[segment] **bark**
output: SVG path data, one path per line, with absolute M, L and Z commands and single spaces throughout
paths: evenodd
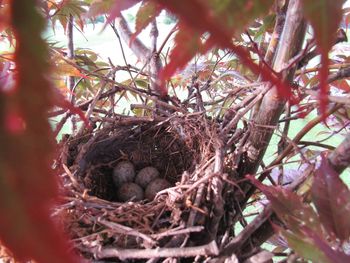
M 156 91 L 160 92 L 161 90 L 161 84 L 159 78 L 159 74 L 162 68 L 162 63 L 158 52 L 157 51 L 157 42 L 159 34 L 157 26 L 156 18 L 152 23 L 151 26 L 152 26 L 151 30 L 150 35 L 152 42 L 152 49 L 150 61 L 149 65 L 150 85 L 152 91 Z
M 278 96 L 276 88 L 274 87 L 264 96 L 259 110 L 254 120 L 253 121 L 252 130 L 246 145 L 247 151 L 247 157 L 241 165 L 240 168 L 241 177 L 247 174 L 255 174 L 261 162 L 271 138 L 280 116 L 287 101 Z M 301 7 L 301 2 L 298 0 L 292 0 L 289 2 L 286 20 L 278 48 L 273 65 L 273 69 L 279 73 L 288 63 L 291 59 L 301 51 L 303 40 L 304 42 L 306 24 L 303 15 Z M 295 66 L 287 71 L 284 76 L 287 83 L 292 83 L 295 71 Z
M 151 54 L 151 50 L 138 38 L 135 38 L 132 42 L 132 34 L 133 34 L 127 22 L 124 17 L 121 14 L 116 20 L 116 27 L 117 27 L 122 38 L 136 56 L 137 58 L 143 62 L 146 62 L 149 58 Z
M 277 5 L 276 10 L 276 20 L 273 32 L 271 36 L 271 39 L 267 48 L 264 59 L 265 63 L 271 66 L 277 50 L 278 45 L 280 42 L 281 35 L 283 31 L 283 28 L 285 23 L 287 8 L 289 2 L 285 1 L 284 3 L 280 3 L 278 0 L 276 4 Z M 251 113 L 251 115 L 250 119 L 252 120 L 256 117 L 261 105 L 261 100 L 259 100 L 259 101 L 254 107 Z M 262 86 L 261 89 L 264 90 L 265 86 Z M 261 77 L 259 77 L 258 81 L 261 81 Z

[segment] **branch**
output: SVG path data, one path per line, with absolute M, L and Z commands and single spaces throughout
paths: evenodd
M 261 162 L 273 133 L 274 129 L 272 128 L 261 128 L 264 127 L 273 127 L 276 125 L 285 105 L 285 100 L 278 96 L 276 88 L 273 88 L 265 95 L 261 103 L 261 106 L 253 122 L 253 128 L 247 143 L 247 159 L 245 163 L 241 165 L 240 175 L 243 176 L 246 174 L 255 174 Z M 305 35 L 306 24 L 302 12 L 300 0 L 291 0 L 288 6 L 287 15 L 284 28 L 282 34 L 274 62 L 273 69 L 278 72 L 281 71 L 291 58 L 300 52 Z M 295 67 L 287 71 L 284 77 L 287 83 L 291 83 L 294 77 Z
M 162 63 L 160 57 L 158 52 L 157 54 L 157 40 L 159 35 L 157 25 L 155 19 L 151 24 L 151 29 L 150 36 L 152 43 L 152 49 L 146 47 L 142 41 L 137 37 L 133 37 L 133 33 L 129 27 L 124 17 L 120 14 L 119 18 L 116 19 L 116 25 L 123 39 L 129 46 L 138 59 L 142 61 L 146 65 L 148 65 L 148 68 L 150 80 L 150 89 L 158 95 L 165 96 L 161 89 L 161 84 L 158 79 L 159 73 L 162 68 Z
M 73 29 L 74 19 L 73 15 L 69 15 L 69 17 L 68 22 L 66 27 L 67 37 L 67 55 L 68 59 L 73 60 L 75 56 L 74 48 Z M 75 77 L 73 76 L 68 76 L 67 83 L 67 87 L 69 88 L 70 92 L 70 99 L 69 97 L 70 102 L 74 105 L 75 103 L 75 95 L 74 90 L 76 85 L 75 84 Z M 72 124 L 72 129 L 73 133 L 75 133 L 77 129 L 76 120 L 74 116 L 71 118 Z
M 106 258 L 118 258 L 122 260 L 127 259 L 157 258 L 180 257 L 185 257 L 208 256 L 214 256 L 219 254 L 219 250 L 215 241 L 211 241 L 211 242 L 205 245 L 193 247 L 175 248 L 167 248 L 145 249 L 123 249 L 109 248 L 95 251 L 95 257 L 99 259 Z
M 234 238 L 227 244 L 223 250 L 222 255 L 225 256 L 229 255 L 233 253 L 238 253 L 241 255 L 250 251 L 255 248 L 260 246 L 274 234 L 271 222 L 279 223 L 278 219 L 272 209 L 271 205 L 269 203 L 259 215 L 242 230 L 239 235 Z M 314 170 L 315 165 L 311 164 L 303 171 L 300 177 L 293 181 L 286 189 L 293 191 L 297 190 L 307 179 Z
M 329 162 L 330 164 L 337 173 L 342 173 L 346 168 L 350 166 L 350 132 L 343 141 L 328 157 Z
M 150 84 L 151 90 L 161 94 L 161 84 L 159 78 L 159 74 L 163 67 L 162 64 L 159 54 L 157 51 L 157 41 L 159 33 L 158 31 L 156 19 L 151 23 L 151 30 L 150 35 L 152 42 L 152 56 L 150 59 L 149 69 L 150 79 Z
M 144 45 L 144 44 L 138 37 L 134 38 L 132 38 L 133 33 L 129 27 L 127 22 L 121 13 L 120 15 L 116 20 L 116 26 L 117 26 L 121 36 L 124 41 L 129 47 L 137 57 L 137 58 L 145 63 L 148 61 L 152 53 L 150 49 Z

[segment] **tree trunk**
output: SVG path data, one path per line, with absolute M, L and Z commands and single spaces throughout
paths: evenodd
M 286 100 L 279 97 L 276 89 L 274 86 L 264 97 L 261 103 L 261 105 L 255 117 L 252 121 L 252 130 L 246 144 L 247 152 L 247 158 L 240 165 L 240 175 L 244 176 L 247 174 L 255 174 L 260 164 L 265 153 L 284 107 L 286 103 Z M 289 61 L 301 51 L 305 35 L 306 23 L 303 17 L 300 0 L 290 0 L 288 7 L 286 21 L 272 67 L 277 72 L 282 71 Z M 293 82 L 295 67 L 293 67 L 286 72 L 282 74 L 286 82 L 290 84 Z

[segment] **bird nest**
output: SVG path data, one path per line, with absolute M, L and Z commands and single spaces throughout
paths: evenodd
M 198 258 L 218 255 L 218 245 L 227 231 L 231 227 L 229 222 L 224 219 L 224 203 L 222 197 L 224 191 L 226 197 L 230 191 L 225 191 L 223 178 L 227 178 L 228 174 L 224 169 L 224 159 L 216 124 L 203 115 L 196 113 L 194 114 L 175 114 L 171 117 L 151 119 L 147 118 L 125 117 L 110 123 L 103 128 L 86 131 L 74 137 L 67 137 L 61 142 L 62 152 L 59 162 L 64 169 L 60 176 L 62 184 L 61 191 L 63 197 L 62 202 L 55 211 L 56 216 L 62 224 L 70 238 L 75 249 L 83 256 L 91 260 L 104 259 L 111 259 L 115 262 L 123 261 L 132 262 L 155 262 L 169 258 Z M 130 160 L 137 170 L 147 166 L 152 166 L 158 169 L 160 175 L 171 183 L 171 187 L 159 192 L 153 201 L 148 200 L 121 202 L 117 199 L 116 188 L 112 178 L 113 167 L 122 160 Z

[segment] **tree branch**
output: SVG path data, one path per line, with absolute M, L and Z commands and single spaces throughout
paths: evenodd
M 129 47 L 139 60 L 140 60 L 144 63 L 146 63 L 149 59 L 151 55 L 152 51 L 137 37 L 133 39 L 132 38 L 133 33 L 128 25 L 127 21 L 125 19 L 121 13 L 117 19 L 116 17 L 116 26 L 117 26 L 121 36 L 124 41 Z
M 159 73 L 162 68 L 162 63 L 159 55 L 157 51 L 158 27 L 157 29 L 156 19 L 151 24 L 151 30 L 150 35 L 152 42 L 152 49 L 148 48 L 138 37 L 133 38 L 133 33 L 129 27 L 124 17 L 120 13 L 120 15 L 116 20 L 116 25 L 119 31 L 122 38 L 129 46 L 138 59 L 148 66 L 148 71 L 150 79 L 150 89 L 154 92 L 159 95 L 164 95 L 161 89 L 160 82 L 158 79 Z
M 121 260 L 126 259 L 134 259 L 151 258 L 185 257 L 195 257 L 199 255 L 205 256 L 218 255 L 219 251 L 217 245 L 215 241 L 211 241 L 211 242 L 205 245 L 193 247 L 167 248 L 145 249 L 122 249 L 108 248 L 95 251 L 96 258 L 100 259 L 105 258 L 114 258 L 119 257 Z

